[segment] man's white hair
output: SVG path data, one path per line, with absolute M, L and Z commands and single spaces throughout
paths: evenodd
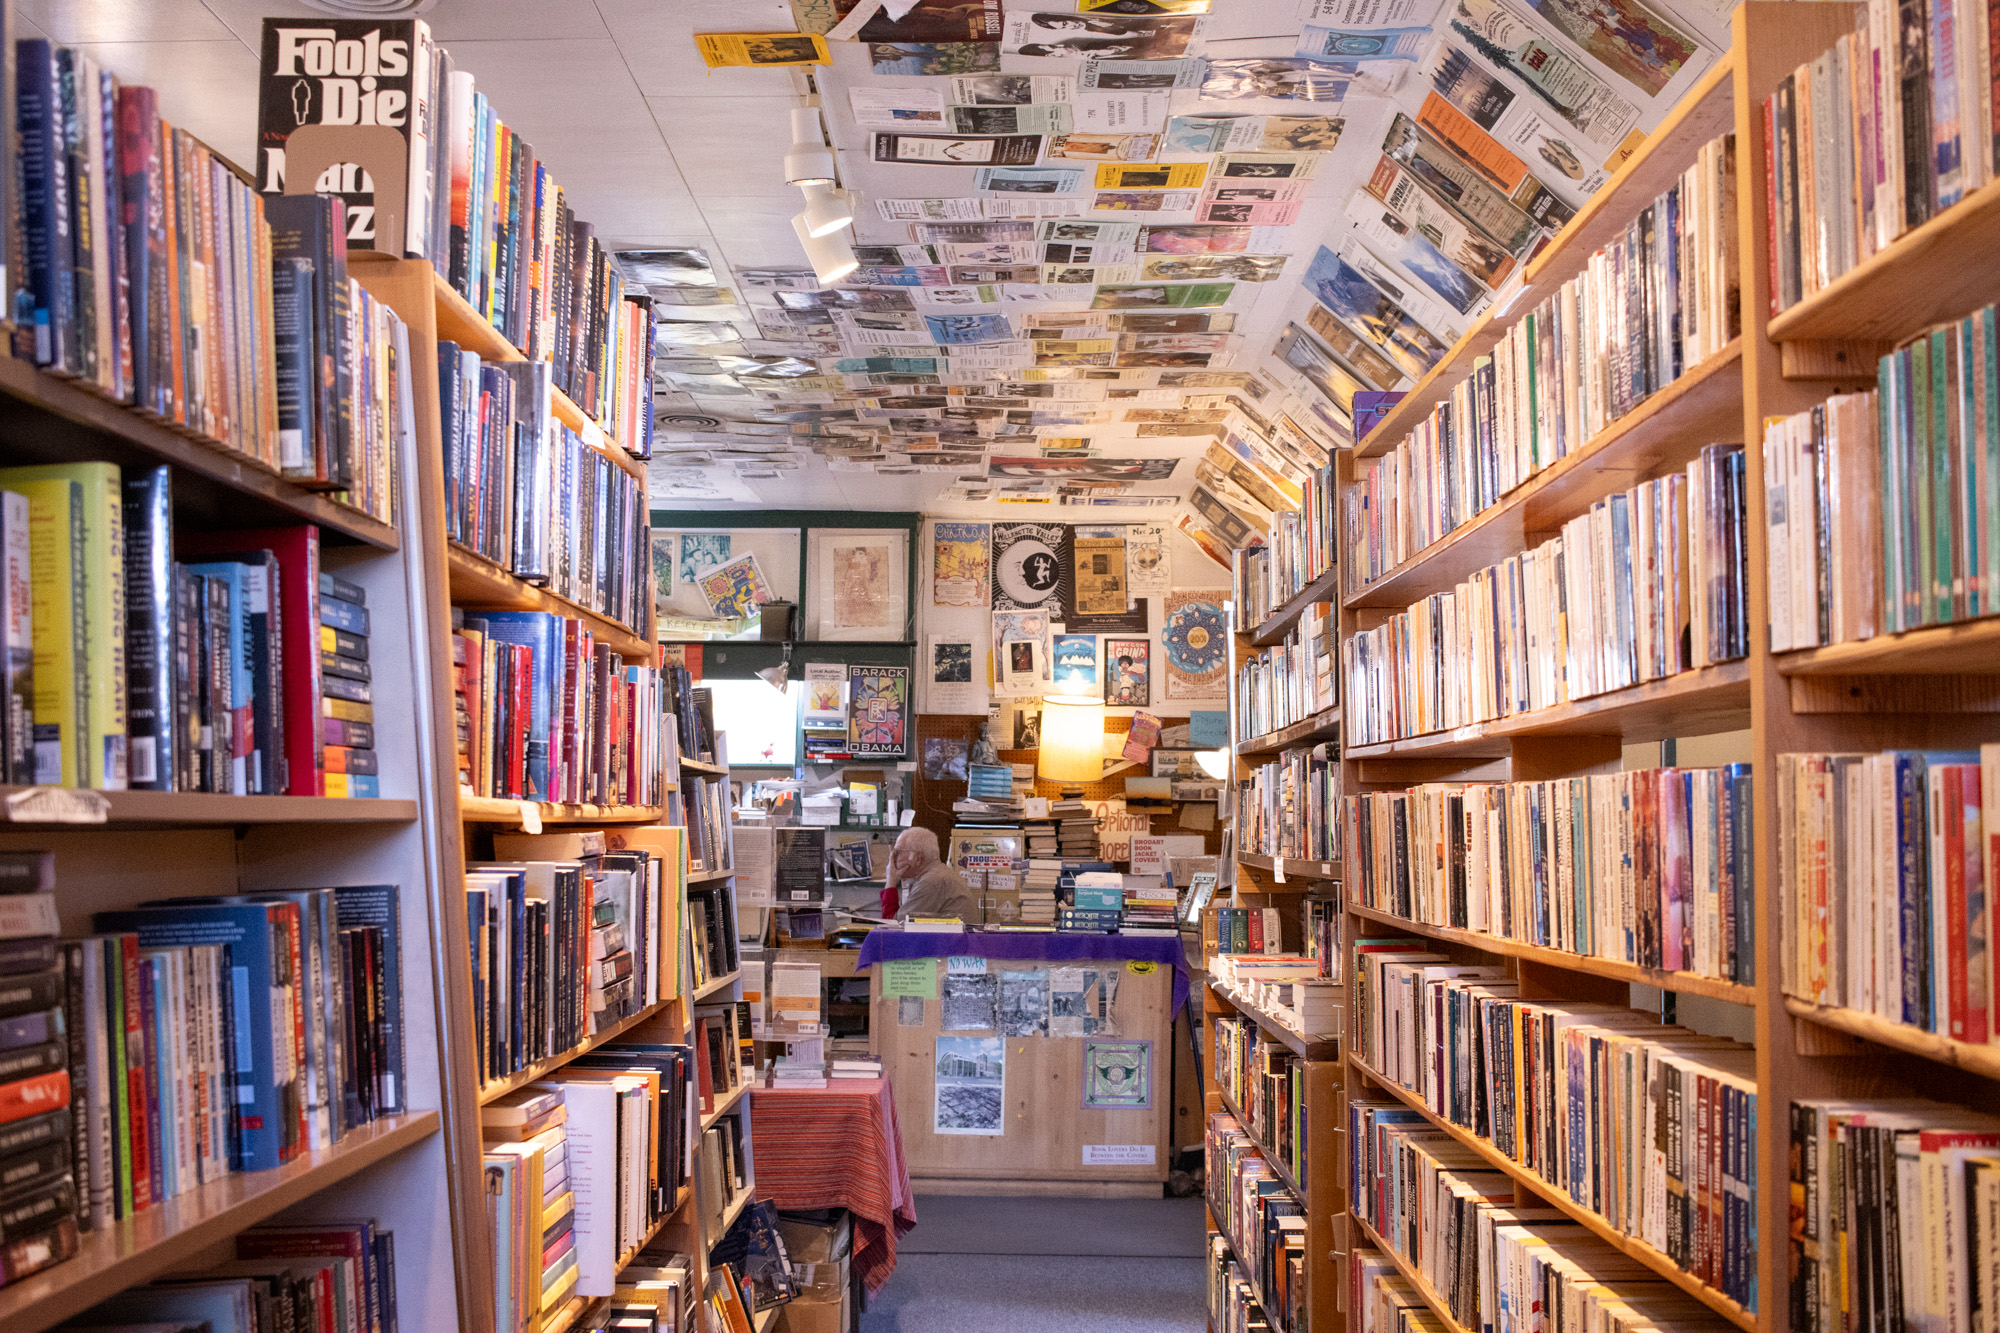
M 898 849 L 906 846 L 922 855 L 927 864 L 941 861 L 941 853 L 939 841 L 934 831 L 921 826 L 912 826 L 901 833 L 896 841 Z

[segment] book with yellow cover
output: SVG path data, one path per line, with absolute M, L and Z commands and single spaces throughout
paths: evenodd
M 33 781 L 38 785 L 88 786 L 88 769 L 80 743 L 89 693 L 84 673 L 86 655 L 82 616 L 84 553 L 83 487 L 68 479 L 9 479 L 0 484 L 28 499 L 29 511 L 33 669 Z

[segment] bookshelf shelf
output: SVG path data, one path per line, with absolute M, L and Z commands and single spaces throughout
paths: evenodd
M 1986 618 L 1934 626 L 1774 655 L 1773 660 L 1780 674 L 1791 676 L 1892 674 L 1993 674 L 2000 665 L 2000 619 Z
M 481 556 L 452 543 L 448 551 L 448 570 L 451 599 L 454 604 L 481 610 L 541 611 L 583 620 L 597 640 L 609 646 L 624 659 L 651 663 L 656 655 L 653 645 L 621 624 L 569 600 L 524 582 Z
M 1355 1216 L 1353 1222 L 1359 1234 L 1387 1259 L 1410 1284 L 1443 1326 L 1445 1333 L 1471 1333 L 1453 1318 L 1447 1304 L 1425 1275 L 1400 1253 L 1395 1250 L 1362 1218 Z
M 1273 1016 L 1251 1005 L 1211 980 L 1206 983 L 1212 995 L 1238 1013 L 1253 1020 L 1259 1028 L 1303 1059 L 1311 1061 L 1337 1061 L 1340 1057 L 1340 1039 L 1338 1035 L 1324 1036 L 1306 1036 L 1284 1025 Z
M 1787 996 L 1784 1001 L 1785 1010 L 1795 1017 L 1882 1045 L 1971 1072 L 1985 1078 L 2000 1080 L 2000 1045 L 1977 1044 L 1925 1031 L 1871 1014 L 1841 1007 L 1825 1006 Z
M 1756 1330 L 1757 1317 L 1717 1289 L 1680 1269 L 1668 1255 L 1641 1239 L 1623 1233 L 1597 1213 L 1574 1202 L 1563 1190 L 1507 1157 L 1485 1139 L 1471 1133 L 1432 1112 L 1421 1099 L 1350 1055 L 1347 1063 L 1373 1085 L 1410 1107 L 1436 1127 L 1585 1227 L 1603 1241 L 1641 1263 L 1741 1329 Z
M 1341 719 L 1341 708 L 1334 707 L 1297 722 L 1243 742 L 1236 747 L 1240 756 L 1251 757 L 1275 754 L 1287 748 L 1338 738 Z
M 489 1104 L 508 1094 L 547 1076 L 573 1060 L 618 1038 L 628 1031 L 658 1016 L 675 1003 L 678 997 L 672 997 L 652 1005 L 646 1006 L 619 1022 L 592 1035 L 571 1049 L 546 1058 L 502 1079 L 486 1083 L 479 1090 L 480 1105 Z
M 1680 994 L 1694 995 L 1746 1006 L 1754 1006 L 1758 988 L 1684 972 L 1671 972 L 1535 945 L 1481 932 L 1411 921 L 1394 914 L 1349 902 L 1346 908 L 1356 916 L 1400 930 L 1494 954 L 1525 959 L 1550 967 L 1650 986 Z
M 1656 130 L 1649 134 L 1632 157 L 1608 180 L 1540 254 L 1522 269 L 1518 286 L 1505 286 L 1493 305 L 1469 326 L 1450 352 L 1425 374 L 1355 447 L 1358 457 L 1379 456 L 1409 434 L 1472 368 L 1475 360 L 1491 351 L 1519 317 L 1532 310 L 1584 267 L 1587 259 L 1631 219 L 1634 199 L 1650 199 L 1666 190 L 1693 161 L 1701 146 L 1732 129 L 1738 54 L 1732 50 L 1707 71 Z
M 1403 609 L 1435 593 L 1446 592 L 1481 569 L 1534 547 L 1606 496 L 1693 461 L 1707 444 L 1738 441 L 1742 436 L 1741 391 L 1742 346 L 1740 337 L 1614 422 L 1576 450 L 1553 463 L 1493 505 L 1371 583 L 1345 596 L 1344 606 Z
M 732 878 L 736 873 L 732 867 L 723 869 L 692 872 L 687 879 L 690 884 L 704 884 L 716 882 Z
M 1323 573 L 1282 604 L 1274 613 L 1249 630 L 1247 636 L 1256 647 L 1267 647 L 1281 641 L 1302 616 L 1307 607 L 1316 602 L 1333 600 L 1337 596 L 1340 575 L 1338 564 Z
M 1990 260 L 2000 242 L 2000 180 L 1986 185 L 1894 241 L 1817 292 L 1769 319 L 1768 336 L 1776 343 L 1829 340 L 1887 346 L 1946 318 L 1959 315 L 2000 297 L 2000 276 Z M 1871 356 L 1853 369 L 1857 379 L 1873 379 L 1875 369 Z
M 730 1113 L 742 1102 L 754 1086 L 754 1077 L 747 1072 L 742 1081 L 733 1089 L 716 1101 L 714 1109 L 701 1115 L 701 1129 L 705 1131 L 713 1126 Z
M 524 361 L 528 358 L 451 286 L 444 276 L 432 271 L 436 308 L 437 337 L 478 353 L 482 359 L 493 361 Z M 645 465 L 606 439 L 600 426 L 558 387 L 553 392 L 555 415 L 569 428 L 584 436 L 589 443 L 634 478 L 645 480 Z
M 726 1208 L 716 1233 L 708 1239 L 708 1245 L 711 1250 L 724 1239 L 732 1226 L 754 1196 L 754 1186 L 740 1191 Z
M 732 972 L 712 979 L 695 990 L 690 998 L 691 1003 L 698 1003 L 733 986 L 740 978 L 740 972 Z
M 543 825 L 657 822 L 663 815 L 663 806 L 613 806 L 536 803 L 472 796 L 461 792 L 459 796 L 460 818 L 465 823 L 490 823 L 519 826 L 526 822 L 524 806 L 533 810 Z
M 1236 859 L 1240 865 L 1273 872 L 1281 865 L 1288 879 L 1293 876 L 1306 880 L 1338 879 L 1341 873 L 1340 862 L 1303 859 L 1277 858 L 1246 852 L 1239 852 Z M 1272 890 L 1256 890 L 1267 893 Z
M 441 1121 L 438 1111 L 422 1111 L 375 1121 L 351 1131 L 337 1146 L 308 1154 L 270 1171 L 233 1173 L 99 1231 L 83 1235 L 77 1257 L 0 1289 L 0 1323 L 12 1333 L 38 1333 L 85 1311 L 114 1292 L 201 1259 L 203 1251 L 382 1160 L 439 1132 Z
M 210 443 L 9 356 L 0 356 L 0 429 L 9 463 L 60 463 L 91 459 L 131 466 L 166 463 L 175 467 L 174 497 L 177 524 L 207 528 L 274 526 L 306 521 L 320 525 L 327 540 L 397 551 L 402 543 L 397 529 L 321 494 L 294 484 L 251 457 Z
M 707 775 L 726 776 L 730 770 L 726 767 L 721 765 L 682 757 L 679 761 L 681 769 Z
M 1619 735 L 1627 744 L 1740 729 L 1750 725 L 1749 663 L 1738 661 L 1690 671 L 1578 701 L 1481 724 L 1394 741 L 1347 747 L 1345 757 L 1356 759 L 1437 757 L 1500 757 L 1508 753 L 1507 741 L 1516 737 L 1576 735 Z
M 400 799 L 222 795 L 210 793 L 139 791 L 85 791 L 76 789 L 0 786 L 0 827 L 80 828 L 173 828 L 336 823 L 409 823 L 419 819 L 418 802 Z M 39 798 L 46 794 L 56 807 L 92 804 L 100 797 L 106 809 L 103 823 L 51 814 Z

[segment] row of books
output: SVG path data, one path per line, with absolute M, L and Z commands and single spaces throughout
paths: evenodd
M 642 458 L 650 453 L 651 300 L 626 284 L 590 224 L 578 220 L 550 171 L 431 35 L 424 21 L 362 18 L 313 22 L 267 19 L 262 50 L 258 179 L 269 196 L 285 191 L 288 157 L 309 157 L 309 171 L 327 159 L 328 145 L 345 132 L 338 99 L 298 100 L 301 77 L 335 62 L 335 51 L 357 53 L 349 63 L 367 76 L 380 117 L 370 123 L 399 130 L 394 156 L 370 175 L 401 177 L 375 191 L 330 171 L 318 183 L 341 194 L 354 217 L 355 240 L 395 256 L 428 259 L 441 277 L 530 359 L 551 364 L 557 385 L 602 427 L 616 445 Z
M 610 847 L 601 831 L 494 835 L 495 861 L 468 864 L 466 888 L 474 1026 L 481 1082 L 496 1081 L 575 1048 L 591 1035 L 678 993 L 682 830 L 654 826 L 620 830 L 619 847 Z
M 1348 590 L 1367 586 L 1472 520 L 1555 462 L 1584 448 L 1601 431 L 1690 370 L 1717 356 L 1740 331 L 1732 135 L 1705 146 L 1678 185 L 1654 202 L 1556 294 L 1516 321 L 1498 343 L 1406 439 L 1378 460 L 1361 460 L 1342 507 Z
M 62 1327 L 166 1333 L 273 1333 L 277 1330 L 321 1329 L 339 1333 L 395 1333 L 398 1321 L 394 1233 L 369 1220 L 265 1223 L 240 1232 L 229 1243 L 232 1256 L 119 1292 Z
M 526 581 L 614 619 L 641 635 L 647 632 L 651 607 L 648 509 L 643 485 L 555 415 L 548 363 L 482 361 L 476 353 L 447 342 L 439 343 L 440 421 L 444 452 L 446 537 Z
M 1206 959 L 1212 985 L 1238 1004 L 1314 1041 L 1338 1042 L 1345 1027 L 1345 991 L 1339 981 L 1322 975 L 1322 959 L 1302 953 L 1269 953 L 1265 954 L 1218 954 Z M 1338 900 L 1319 900 L 1337 909 Z
M 375 750 L 372 708 L 371 624 L 364 587 L 324 570 L 320 576 L 319 621 L 321 688 L 327 702 L 371 710 L 368 720 L 323 719 L 322 750 L 325 794 L 335 797 L 380 797 L 379 759 Z
M 1204 937 L 1203 950 L 1205 956 L 1278 954 L 1282 952 L 1282 930 L 1278 909 L 1274 907 L 1213 906 L 1206 909 L 1203 918 Z
M 694 675 L 680 661 L 667 661 L 662 666 L 666 713 L 673 718 L 679 755 L 706 764 L 726 763 L 719 744 L 720 738 L 715 725 L 713 699 L 710 689 L 696 686 Z
M 15 852 L 0 863 L 9 891 L 0 894 L 0 1165 L 7 1230 L 0 1285 L 75 1255 L 79 1233 L 104 1229 L 234 1172 L 270 1170 L 339 1141 L 351 1130 L 403 1109 L 398 891 L 392 884 L 160 901 L 94 916 L 95 936 L 58 940 L 53 854 Z
M 1957 204 L 1994 178 L 1996 148 L 1990 79 L 1995 41 L 1986 7 L 1963 0 L 1871 0 L 1856 12 L 1854 30 L 1821 55 L 1786 76 L 1760 106 L 1765 136 L 1766 241 L 1771 259 L 1770 311 L 1773 316 L 1817 292 L 1907 232 Z
M 1311 1164 L 1305 1061 L 1274 1039 L 1248 1017 L 1222 1016 L 1213 1021 L 1213 1081 L 1228 1097 L 1267 1159 L 1279 1162 L 1303 1189 Z
M 1284 1329 L 1306 1329 L 1306 1208 L 1265 1157 L 1254 1136 L 1233 1115 L 1218 1111 L 1208 1117 L 1204 1138 L 1205 1181 L 1210 1214 L 1227 1238 L 1254 1292 L 1257 1304 Z
M 2000 1119 L 1959 1106 L 1912 1099 L 1895 1101 L 1794 1101 L 1789 1124 L 1793 1229 L 1789 1238 L 1791 1282 L 1790 1333 L 1840 1333 L 1856 1327 L 1973 1329 L 2000 1300 L 2000 1274 L 1992 1263 L 2000 1219 Z
M 727 881 L 705 885 L 691 884 L 688 890 L 690 984 L 697 990 L 714 980 L 736 973 L 740 962 L 733 891 Z
M 1275 730 L 1297 723 L 1334 706 L 1338 699 L 1336 638 L 1337 616 L 1331 603 L 1316 603 L 1307 608 L 1297 624 L 1280 643 L 1249 656 L 1239 664 L 1235 677 L 1236 715 L 1244 739 L 1254 739 Z
M 1852 1009 L 1959 1040 L 1985 1044 L 1996 1040 L 1992 900 L 2000 859 L 1992 834 L 2000 825 L 2000 744 L 1973 751 L 1891 751 L 1879 753 L 1782 753 L 1777 756 L 1778 889 L 1787 947 L 1782 957 L 1784 991 L 1807 1001 Z
M 1274 1327 L 1260 1306 L 1258 1292 L 1249 1275 L 1237 1260 L 1226 1237 L 1217 1232 L 1208 1232 L 1205 1279 L 1210 1326 L 1218 1333 L 1274 1333 Z
M 1263 545 L 1237 550 L 1234 555 L 1232 599 L 1237 607 L 1238 628 L 1249 631 L 1333 567 L 1337 556 L 1334 499 L 1336 487 L 1332 462 L 1305 475 L 1299 508 L 1278 513 Z
M 1339 758 L 1337 743 L 1322 743 L 1285 751 L 1253 770 L 1249 778 L 1237 784 L 1237 827 L 1241 851 L 1275 858 L 1332 861 L 1341 859 Z
M 1459 1329 L 1516 1330 L 1535 1325 L 1535 1312 L 1553 1309 L 1600 1333 L 1720 1332 L 1734 1326 L 1565 1214 L 1524 1196 L 1511 1179 L 1398 1103 L 1355 1101 L 1347 1109 L 1353 1140 L 1351 1197 L 1355 1213 L 1420 1275 Z M 1424 1308 L 1424 1298 L 1387 1256 L 1371 1248 L 1356 1248 L 1353 1277 L 1365 1333 L 1400 1333 L 1405 1312 Z M 1446 1328 L 1433 1319 L 1416 1325 Z
M 1754 980 L 1751 766 L 1732 764 L 1716 768 L 1668 768 L 1514 783 L 1420 785 L 1406 792 L 1374 792 L 1351 797 L 1345 804 L 1353 902 L 1420 923 L 1474 931 L 1585 956 L 1748 984 Z
M 626 662 L 582 621 L 546 612 L 466 612 L 455 609 L 453 643 L 455 707 L 458 723 L 457 763 L 461 786 L 478 796 L 552 803 L 650 806 L 662 803 L 660 689 L 659 668 Z
M 326 747 L 357 748 L 344 724 L 359 723 L 372 746 L 372 714 L 365 662 L 335 677 L 322 675 L 322 598 L 365 598 L 358 586 L 319 570 L 316 528 L 174 532 L 170 469 L 87 462 L 0 470 L 0 733 L 0 779 L 8 783 L 253 795 L 327 795 Z
M 1560 536 L 1474 573 L 1469 579 L 1343 641 L 1347 738 L 1352 745 L 1382 742 L 1513 716 L 1661 678 L 1726 659 L 1720 655 L 1747 646 L 1747 555 L 1739 490 L 1715 483 L 1727 477 L 1741 449 L 1711 445 L 1689 469 L 1612 494 L 1564 525 Z
M 1431 1112 L 1471 1133 L 1619 1231 L 1652 1245 L 1682 1269 L 1754 1313 L 1758 1307 L 1755 1200 L 1759 1199 L 1755 1133 L 1758 1115 L 1755 1052 L 1751 1046 L 1665 1024 L 1619 1005 L 1522 999 L 1518 984 L 1497 968 L 1459 965 L 1406 939 L 1359 939 L 1353 990 L 1356 1055 L 1382 1078 L 1415 1094 Z M 1641 1142 L 1662 1145 L 1651 1153 L 1627 1153 L 1620 1145 Z

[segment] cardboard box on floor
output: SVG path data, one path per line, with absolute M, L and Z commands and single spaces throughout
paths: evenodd
M 854 1326 L 850 1297 L 851 1216 L 843 1211 L 832 1224 L 813 1222 L 796 1215 L 781 1214 L 779 1225 L 786 1252 L 798 1278 L 799 1294 L 782 1308 L 776 1326 L 777 1333 L 850 1333 Z

